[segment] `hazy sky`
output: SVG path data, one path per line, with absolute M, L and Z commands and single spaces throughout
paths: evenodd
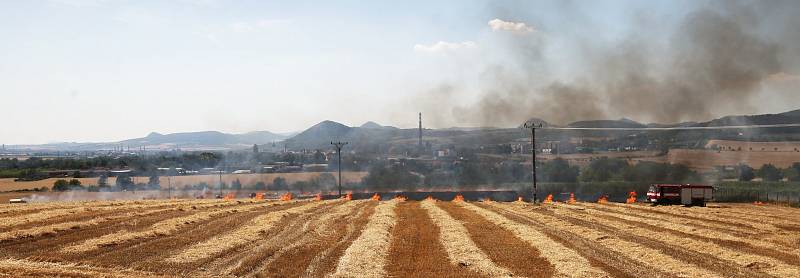
M 538 64 L 525 66 L 526 82 L 550 83 L 554 80 L 580 80 L 585 56 L 577 55 L 596 45 L 612 46 L 638 29 L 637 24 L 658 17 L 655 32 L 667 32 L 689 12 L 699 8 L 695 1 L 448 1 L 245 1 L 199 0 L 120 1 L 112 0 L 0 1 L 0 94 L 3 116 L 0 144 L 28 144 L 60 141 L 99 142 L 141 137 L 152 131 L 163 133 L 209 130 L 237 133 L 259 130 L 281 132 L 301 130 L 326 119 L 357 126 L 368 120 L 404 127 L 414 127 L 419 110 L 432 115 L 426 126 L 440 127 L 493 124 L 459 114 L 485 96 L 487 75 L 493 75 L 498 66 L 513 77 L 519 60 L 532 59 L 517 48 L 520 40 L 533 45 Z M 790 71 L 778 77 L 782 83 L 756 88 L 762 94 L 780 96 L 740 112 L 777 112 L 800 108 L 800 104 L 783 93 L 763 91 L 793 89 L 798 77 Z M 536 116 L 559 119 L 533 111 L 519 117 Z M 624 111 L 609 111 L 608 117 L 626 116 Z M 496 125 L 511 125 L 506 118 Z M 642 115 L 641 121 L 657 119 Z M 730 112 L 723 109 L 710 114 Z

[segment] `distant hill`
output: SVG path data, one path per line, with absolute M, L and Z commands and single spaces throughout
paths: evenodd
M 329 146 L 331 140 L 342 140 L 353 128 L 337 122 L 326 120 L 315 125 L 301 132 L 285 141 L 286 145 L 292 148 L 320 148 L 323 146 Z
M 60 150 L 94 150 L 115 148 L 121 146 L 135 148 L 146 145 L 148 149 L 171 149 L 176 148 L 202 150 L 241 148 L 254 144 L 268 144 L 283 139 L 289 149 L 330 149 L 330 141 L 346 141 L 350 143 L 346 148 L 360 151 L 405 153 L 418 150 L 418 128 L 401 129 L 369 121 L 358 127 L 352 127 L 332 121 L 325 120 L 301 132 L 278 134 L 267 131 L 258 131 L 241 134 L 231 134 L 214 131 L 191 132 L 167 134 L 151 133 L 144 137 L 115 142 L 99 143 L 56 143 L 41 145 L 25 145 L 9 146 L 10 148 Z M 544 130 L 539 134 L 546 140 L 560 140 L 566 136 L 581 137 L 619 137 L 635 134 L 670 137 L 675 135 L 677 142 L 686 142 L 686 146 L 710 139 L 779 141 L 784 140 L 800 140 L 800 127 L 783 127 L 734 130 L 696 130 L 671 133 L 644 131 L 582 131 Z M 587 120 L 570 123 L 566 127 L 605 128 L 687 127 L 792 124 L 800 124 L 800 109 L 777 114 L 747 115 L 727 116 L 705 122 L 686 122 L 674 124 L 651 123 L 646 125 L 626 118 L 615 120 Z M 501 144 L 520 139 L 524 139 L 530 134 L 519 128 L 465 127 L 455 127 L 439 129 L 424 129 L 423 138 L 425 142 L 453 147 Z M 538 118 L 531 118 L 530 121 L 545 126 L 556 126 Z
M 182 133 L 162 134 L 154 132 L 145 137 L 121 141 L 120 144 L 132 146 L 142 146 L 167 144 L 179 146 L 218 146 L 264 144 L 270 143 L 274 141 L 282 140 L 287 137 L 267 131 L 257 131 L 241 134 L 231 134 L 214 131 L 203 131 L 201 132 L 188 132 Z
M 376 123 L 372 121 L 368 121 L 360 126 L 360 128 L 383 128 L 383 126 Z
M 786 124 L 795 124 L 800 123 L 800 109 L 777 114 L 746 115 L 728 116 L 717 119 L 711 121 L 698 124 L 695 126 L 727 126 L 750 125 L 763 125 Z
M 579 121 L 568 124 L 568 127 L 579 128 L 642 128 L 647 127 L 646 125 L 627 119 L 623 118 L 619 120 L 597 120 Z
M 381 125 L 372 121 L 368 121 L 360 126 L 359 128 L 368 129 L 398 129 L 398 128 L 391 126 L 387 126 Z
M 360 127 L 351 127 L 332 121 L 326 120 L 315 125 L 285 141 L 288 147 L 294 149 L 323 149 L 330 148 L 330 141 L 346 141 L 350 143 L 349 148 L 355 146 L 358 148 L 380 148 L 380 145 L 398 136 L 405 134 L 408 136 L 415 134 L 416 129 L 400 129 L 395 127 L 383 126 L 373 122 L 368 122 Z

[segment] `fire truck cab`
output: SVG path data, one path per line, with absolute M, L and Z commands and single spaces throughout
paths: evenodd
M 711 186 L 705 185 L 683 184 L 652 184 L 649 189 L 647 195 L 647 201 L 653 203 L 654 205 L 667 204 L 682 204 L 688 206 L 698 205 L 701 206 L 705 206 L 706 202 L 712 200 L 714 188 Z

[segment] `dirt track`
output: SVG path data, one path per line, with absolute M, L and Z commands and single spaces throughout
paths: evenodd
M 600 204 L 592 203 L 533 205 L 525 203 L 424 201 L 292 201 L 154 200 L 30 204 L 0 207 L 0 276 L 199 276 L 320 277 L 332 275 L 346 277 L 364 273 L 378 273 L 389 276 L 440 277 L 444 276 L 479 277 L 492 273 L 530 277 L 581 276 L 644 277 L 800 277 L 800 209 L 742 204 L 713 205 L 705 208 L 654 207 L 637 204 Z M 370 260 L 361 260 L 358 254 L 370 254 Z

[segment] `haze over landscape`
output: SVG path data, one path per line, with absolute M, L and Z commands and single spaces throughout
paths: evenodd
M 5 2 L 0 10 L 0 87 L 6 115 L 18 115 L 13 124 L 4 127 L 0 142 L 8 145 L 59 142 L 113 142 L 145 136 L 151 132 L 168 133 L 212 130 L 228 133 L 301 131 L 325 119 L 356 127 L 368 121 L 405 128 L 416 127 L 416 112 L 425 114 L 425 128 L 493 126 L 514 127 L 534 116 L 559 124 L 585 120 L 629 118 L 640 122 L 669 124 L 687 121 L 706 121 L 729 115 L 777 113 L 798 109 L 795 89 L 800 87 L 798 11 L 790 2 L 642 1 L 596 1 L 581 4 L 559 1 L 412 1 L 401 4 L 350 1 L 326 2 L 132 1 L 54 0 Z
M 443 0 L 439 1 L 107 0 L 4 0 L 0 2 L 0 208 L 0 277 L 728 277 L 800 277 L 800 0 Z

